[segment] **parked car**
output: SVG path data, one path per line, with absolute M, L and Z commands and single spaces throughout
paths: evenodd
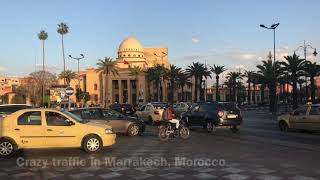
M 299 107 L 291 113 L 289 114 L 282 115 L 277 118 L 280 131 L 284 131 L 285 132 L 291 129 L 307 130 L 314 131 L 319 131 L 320 129 L 320 104 L 308 104 Z
M 189 105 L 187 103 L 183 102 L 179 102 L 174 104 L 173 105 L 174 113 L 176 117 L 181 117 L 182 113 L 187 112 L 189 108 Z
M 164 110 L 167 106 L 169 104 L 165 103 L 158 102 L 154 102 L 152 103 L 148 103 L 144 105 L 143 105 L 137 110 L 135 114 L 137 118 L 141 119 L 150 124 L 159 123 L 163 118 L 163 114 Z
M 133 116 L 135 114 L 135 110 L 133 106 L 130 104 L 112 104 L 110 107 L 110 109 L 114 110 L 121 113 L 125 115 Z
M 7 104 L 3 105 L 0 105 L 0 119 L 5 117 L 6 116 L 19 110 L 24 109 L 32 108 L 32 106 L 24 104 Z
M 135 136 L 145 131 L 145 123 L 141 120 L 138 119 L 134 117 L 129 117 L 122 114 L 114 110 L 110 109 L 106 109 L 97 107 L 98 108 L 83 108 L 75 110 L 71 110 L 70 112 L 81 118 L 86 120 L 90 120 L 90 122 L 97 123 L 102 123 L 111 126 L 116 133 L 125 133 L 129 135 L 130 136 Z
M 106 146 L 110 146 L 115 143 L 116 135 L 110 126 L 101 124 L 97 124 L 81 119 L 73 114 L 66 111 L 61 111 L 53 109 L 37 108 L 35 109 L 26 109 L 17 111 L 6 117 L 0 122 L 0 128 L 1 132 L 0 137 L 0 155 L 5 156 L 9 156 L 19 149 L 46 148 L 72 148 L 79 147 L 89 153 L 97 152 Z
M 195 104 L 186 112 L 182 114 L 182 121 L 189 127 L 201 127 L 206 128 L 209 133 L 215 131 L 217 126 L 229 127 L 233 133 L 238 132 L 242 121 L 241 111 L 240 110 L 235 103 L 231 102 L 205 102 L 203 103 L 199 103 Z

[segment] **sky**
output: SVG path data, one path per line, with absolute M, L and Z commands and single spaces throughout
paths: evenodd
M 95 67 L 97 60 L 106 57 L 116 58 L 118 45 L 128 36 L 134 36 L 141 42 L 144 47 L 168 47 L 169 62 L 184 69 L 190 64 L 197 61 L 211 65 L 224 65 L 230 70 L 255 70 L 256 65 L 266 58 L 269 51 L 273 51 L 273 34 L 271 30 L 260 28 L 259 24 L 271 25 L 275 23 L 281 23 L 276 30 L 276 54 L 277 60 L 283 60 L 283 55 L 291 55 L 306 40 L 307 44 L 320 49 L 320 15 L 319 11 L 320 1 L 316 0 L 270 0 L 266 1 L 240 0 L 125 0 L 118 1 L 114 0 L 57 0 L 53 1 L 45 0 L 30 0 L 26 1 L 10 0 L 1 0 L 0 11 L 0 75 L 13 76 L 24 76 L 37 69 L 42 65 L 42 44 L 36 35 L 42 30 L 47 31 L 49 36 L 45 43 L 45 63 L 48 70 L 57 73 L 62 71 L 63 63 L 60 37 L 56 30 L 58 23 L 63 22 L 67 23 L 70 29 L 64 40 L 66 55 L 77 56 L 82 53 L 86 56 L 80 65 L 82 69 Z M 66 57 L 67 69 L 76 70 L 76 61 Z M 313 57 L 311 48 L 308 52 L 308 59 L 318 61 L 320 57 Z M 302 56 L 304 52 L 300 50 L 296 53 Z

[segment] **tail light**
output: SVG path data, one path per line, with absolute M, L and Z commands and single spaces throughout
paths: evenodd
M 154 114 L 159 115 L 160 114 L 159 111 L 154 111 Z
M 218 115 L 220 118 L 223 117 L 224 113 L 224 111 L 222 110 L 218 110 Z

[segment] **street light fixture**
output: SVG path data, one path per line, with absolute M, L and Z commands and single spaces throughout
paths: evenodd
M 304 44 L 298 47 L 294 52 L 295 55 L 295 52 L 301 49 L 303 50 L 304 54 L 305 66 L 305 70 L 306 70 L 307 54 L 307 49 L 311 49 L 315 51 L 312 54 L 315 56 L 317 56 L 318 52 L 317 54 L 316 48 L 315 48 L 308 44 L 307 45 L 305 40 L 304 39 Z M 308 92 L 308 88 L 307 75 L 305 76 L 306 84 L 306 102 L 308 98 L 309 97 Z
M 81 58 L 82 60 L 85 56 L 82 54 L 79 55 L 82 57 L 74 57 L 71 55 L 68 56 L 71 58 L 77 60 L 78 64 L 78 91 L 80 94 L 80 67 L 79 66 Z
M 274 63 L 273 61 L 274 67 L 274 75 L 276 75 L 276 71 L 275 67 L 276 69 L 276 63 L 275 65 L 276 60 L 275 49 L 276 49 L 275 36 L 275 32 L 276 28 L 280 25 L 280 23 L 276 23 L 274 24 L 273 24 L 269 27 L 266 26 L 262 24 L 260 24 L 260 27 L 263 28 L 273 30 L 273 34 L 274 46 Z M 276 113 L 277 111 L 277 96 L 276 94 L 276 98 L 274 107 L 276 108 L 275 111 Z

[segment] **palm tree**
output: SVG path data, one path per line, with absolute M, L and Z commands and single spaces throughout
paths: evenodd
M 220 101 L 219 85 L 219 75 L 228 69 L 225 68 L 225 66 L 213 65 L 215 66 L 211 67 L 211 71 L 216 75 L 216 101 Z
M 169 81 L 170 85 L 169 86 L 170 90 L 169 95 L 169 100 L 172 104 L 173 103 L 174 97 L 174 91 L 177 86 L 176 87 L 176 82 L 178 78 L 179 73 L 181 72 L 181 68 L 178 67 L 174 65 L 170 65 L 169 70 L 168 68 L 165 72 L 165 78 Z
M 152 97 L 157 97 L 156 101 L 161 101 L 163 100 L 162 89 L 162 77 L 164 77 L 164 74 L 166 70 L 163 66 L 158 64 L 159 65 L 153 66 L 155 67 L 150 68 L 147 70 L 149 85 L 149 87 L 152 81 L 155 85 L 156 91 L 156 95 Z M 150 97 L 150 92 L 148 92 L 149 94 Z M 148 91 L 150 91 L 149 88 Z
M 246 70 L 244 74 L 242 75 L 247 78 L 248 86 L 247 95 L 248 103 L 250 106 L 251 102 L 251 89 L 252 75 L 254 72 L 255 71 L 248 71 Z
M 61 79 L 65 79 L 68 86 L 70 86 L 70 84 L 71 80 L 76 78 L 77 77 L 77 73 L 70 70 L 65 70 L 67 71 L 64 71 L 59 74 L 59 78 Z
M 64 35 L 68 33 L 69 32 L 69 28 L 67 24 L 62 22 L 59 25 L 58 23 L 57 31 L 61 36 L 62 49 L 63 57 L 63 71 L 65 71 L 66 70 L 65 61 L 64 43 L 63 39 Z M 65 83 L 66 79 L 65 81 L 64 79 L 64 85 Z
M 184 91 L 184 87 L 187 85 L 191 85 L 192 84 L 190 80 L 189 81 L 189 77 L 188 74 L 182 71 L 181 70 L 177 77 L 177 84 L 181 89 L 181 97 L 180 101 L 185 101 Z
M 253 103 L 256 104 L 257 104 L 256 95 L 256 88 L 258 83 L 259 85 L 260 79 L 260 75 L 254 72 L 252 72 L 251 77 L 251 81 L 253 85 Z
M 133 66 L 135 67 L 130 67 L 129 69 L 130 71 L 129 76 L 133 76 L 135 79 L 136 84 L 136 88 L 138 91 L 139 96 L 141 92 L 140 89 L 140 85 L 138 79 L 139 75 L 143 72 L 142 68 L 138 66 Z
M 204 64 L 202 64 L 198 62 L 194 63 L 193 61 L 192 65 L 189 65 L 186 70 L 186 72 L 190 75 L 188 76 L 194 77 L 195 84 L 194 99 L 193 101 L 196 102 L 198 101 L 198 96 L 199 84 L 199 80 L 201 76 L 201 81 L 203 76 Z M 201 85 L 202 83 L 202 81 L 201 82 L 200 80 Z
M 232 93 L 233 83 L 231 79 L 229 78 L 228 77 L 224 83 L 224 85 L 226 85 L 229 90 L 229 98 L 227 98 L 227 101 L 232 101 Z
M 38 36 L 39 40 L 43 41 L 42 42 L 43 58 L 42 67 L 43 75 L 44 77 L 45 68 L 45 52 L 44 43 L 45 41 L 48 37 L 48 33 L 46 31 L 42 30 L 41 30 L 39 34 L 38 32 Z M 43 105 L 45 103 L 44 100 L 45 102 L 44 96 L 45 96 L 44 92 L 45 94 L 44 87 L 44 78 L 43 76 L 42 79 L 42 101 Z
M 287 60 L 280 63 L 283 65 L 285 71 L 286 71 L 290 74 L 290 78 L 292 82 L 293 91 L 292 92 L 293 105 L 293 109 L 296 109 L 298 106 L 297 97 L 298 99 L 297 92 L 297 82 L 299 77 L 299 73 L 302 73 L 304 69 L 304 59 L 300 59 L 294 52 L 293 56 L 285 56 L 283 57 Z
M 263 81 L 264 84 L 268 87 L 269 91 L 269 108 L 270 112 L 275 112 L 276 110 L 276 87 L 280 73 L 280 62 L 275 62 L 274 64 L 270 55 L 269 56 L 268 60 L 263 60 L 261 65 L 257 65 L 258 70 L 258 74 L 262 77 Z
M 316 62 L 313 63 L 309 61 L 307 61 L 306 66 L 306 72 L 308 76 L 309 78 L 310 76 L 310 80 L 311 96 L 311 100 L 314 104 L 315 102 L 315 94 L 316 88 L 314 80 L 316 76 L 320 75 L 320 65 L 316 64 Z
M 231 82 L 233 87 L 232 98 L 233 101 L 236 101 L 236 93 L 237 81 L 238 79 L 242 79 L 241 73 L 239 72 L 229 72 L 227 75 L 227 80 L 228 78 Z M 239 90 L 238 88 L 238 92 L 239 94 Z
M 303 91 L 303 84 L 306 83 L 306 80 L 302 78 L 300 78 L 297 80 L 298 86 L 299 84 L 299 89 L 300 103 L 303 103 L 304 92 Z
M 97 67 L 96 71 L 103 74 L 105 78 L 104 83 L 105 83 L 104 88 L 105 91 L 103 97 L 103 102 L 105 107 L 106 107 L 108 99 L 108 97 L 106 97 L 108 92 L 107 86 L 108 82 L 108 78 L 111 73 L 114 76 L 119 74 L 118 70 L 116 66 L 116 63 L 112 58 L 106 57 L 102 60 L 103 59 L 99 59 L 97 63 L 96 62 Z

